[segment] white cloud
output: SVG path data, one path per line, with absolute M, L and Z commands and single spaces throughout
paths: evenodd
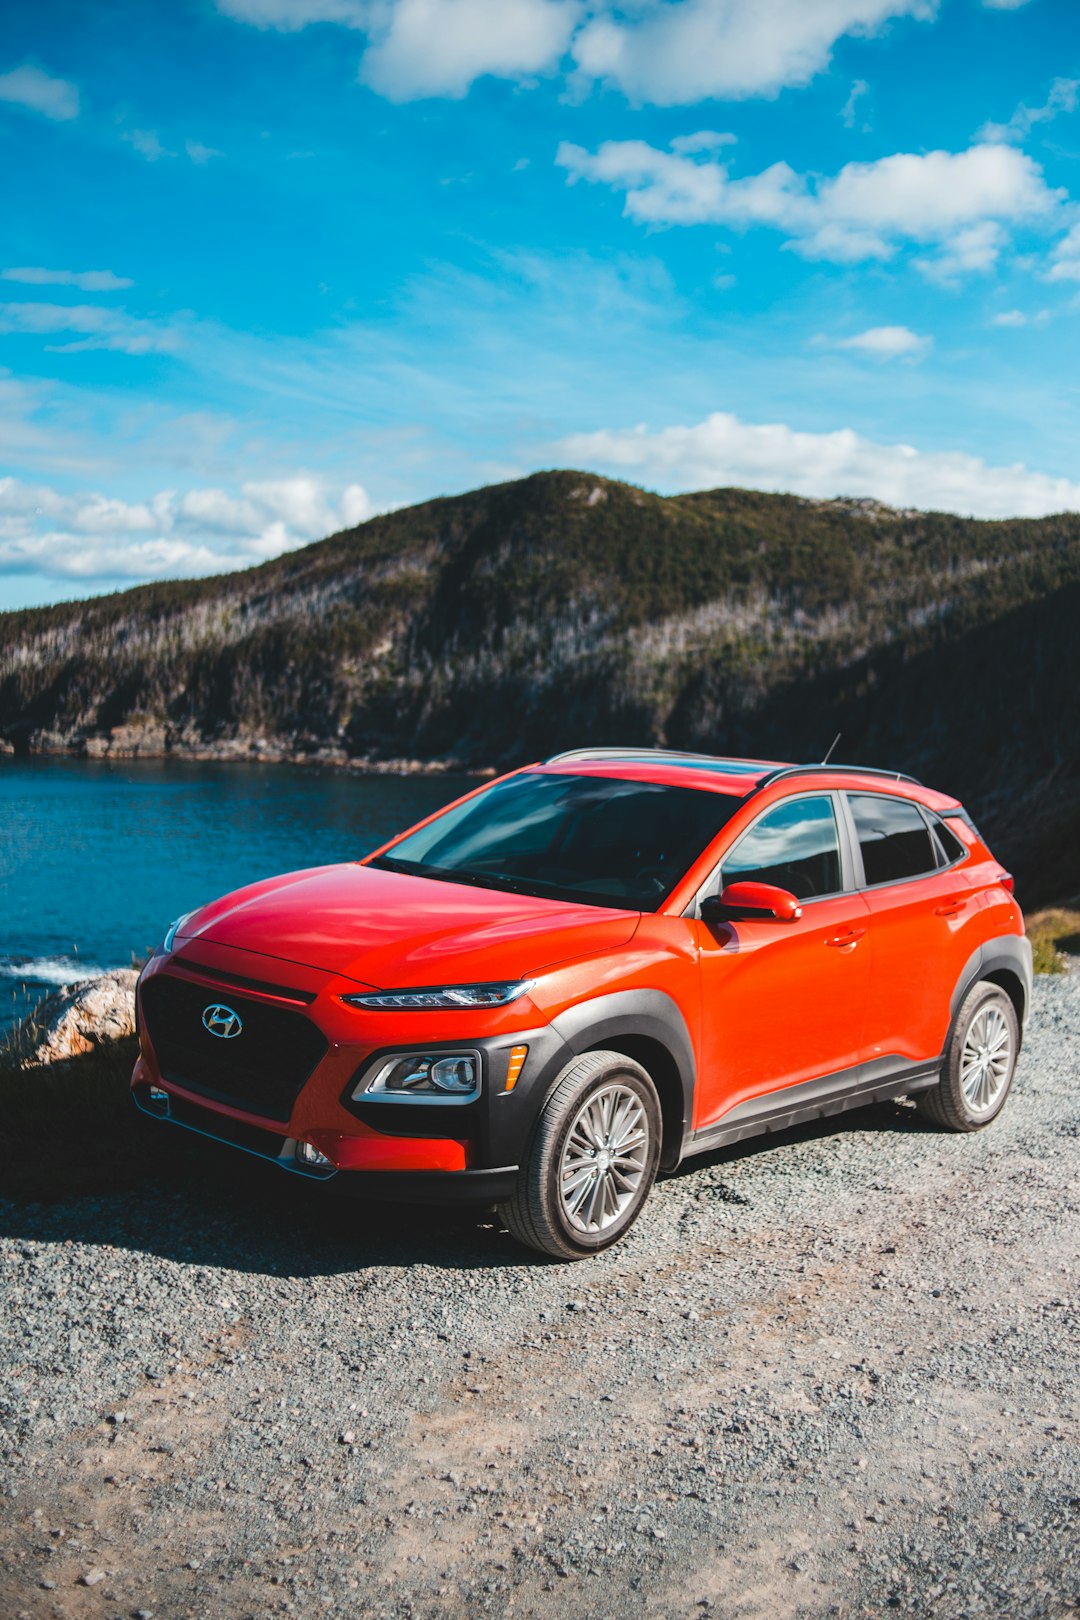
M 690 490 L 735 485 L 825 499 L 841 495 L 876 498 L 896 507 L 946 510 L 983 517 L 1038 516 L 1065 510 L 1080 510 L 1080 483 L 1035 472 L 1020 464 L 993 467 L 977 457 L 958 451 L 920 451 L 905 444 L 879 444 L 847 428 L 832 432 L 800 432 L 782 424 L 750 424 L 726 413 L 714 413 L 699 424 L 650 431 L 646 426 L 581 434 L 563 440 L 556 448 L 566 463 L 628 477 L 664 490 Z
M 1006 124 L 987 123 L 979 133 L 979 140 L 991 142 L 1022 141 L 1036 125 L 1076 111 L 1080 92 L 1080 80 L 1059 78 L 1053 81 L 1045 103 L 1032 109 L 1021 102 Z
M 846 33 L 873 34 L 892 18 L 908 15 L 927 19 L 937 9 L 931 0 L 676 0 L 675 5 L 648 1 L 621 8 L 621 16 L 609 5 L 587 23 L 573 42 L 573 54 L 584 77 L 614 83 L 633 101 L 682 106 L 708 99 L 775 95 L 786 86 L 804 85 L 828 64 L 833 44 Z
M 0 76 L 0 100 L 27 108 L 57 121 L 68 121 L 77 117 L 80 109 L 79 91 L 76 86 L 68 81 L 52 76 L 31 65 L 24 65 Z
M 374 510 L 364 488 L 354 483 L 333 492 L 316 478 L 300 475 L 291 478 L 244 483 L 235 495 L 221 489 L 194 489 L 181 494 L 165 490 L 142 502 L 128 502 L 98 493 L 67 494 L 45 485 L 29 485 L 13 478 L 0 478 L 0 573 L 37 572 L 54 578 L 131 580 L 194 575 L 248 566 L 365 520 Z
M 217 0 L 217 10 L 238 21 L 245 22 L 260 28 L 288 32 L 298 31 L 314 23 L 333 23 L 355 27 L 365 26 L 372 8 L 362 0 Z
M 110 350 L 136 355 L 154 352 L 171 352 L 179 346 L 179 335 L 176 330 L 99 306 L 14 302 L 0 304 L 0 332 L 40 335 L 84 334 L 79 338 L 61 345 L 48 345 L 58 352 L 74 352 L 96 349 Z
M 942 252 L 934 259 L 918 258 L 915 262 L 916 267 L 929 279 L 947 285 L 970 273 L 987 272 L 993 269 L 1006 241 L 1006 232 L 996 220 L 984 220 L 961 229 L 948 239 Z
M 982 0 L 983 5 L 988 9 L 1007 10 L 1012 10 L 1019 9 L 1023 6 L 1029 3 L 1029 0 Z
M 567 170 L 571 182 L 581 179 L 603 183 L 626 192 L 625 215 L 644 223 L 664 225 L 679 224 L 723 223 L 738 226 L 766 224 L 782 227 L 804 212 L 808 201 L 804 182 L 787 164 L 779 163 L 748 179 L 730 181 L 726 165 L 715 162 L 696 162 L 691 156 L 661 151 L 640 140 L 603 143 L 594 155 L 569 142 L 560 143 L 555 161 Z
M 991 326 L 1006 328 L 1021 328 L 1033 323 L 1048 318 L 1049 311 L 1041 311 L 1035 316 L 1029 316 L 1026 312 L 1016 309 L 996 313 L 990 320 Z
M 189 138 L 185 143 L 185 150 L 188 157 L 192 162 L 198 165 L 203 165 L 213 159 L 224 155 L 221 151 L 205 145 Z
M 869 163 L 849 163 L 834 177 L 813 182 L 782 162 L 755 175 L 732 180 L 727 165 L 660 150 L 640 141 L 604 142 L 594 154 L 564 141 L 555 160 L 575 179 L 604 183 L 625 194 L 624 214 L 643 223 L 660 225 L 712 223 L 738 228 L 764 224 L 783 232 L 793 248 L 808 257 L 845 262 L 889 258 L 903 242 L 941 246 L 944 256 L 940 274 L 949 276 L 990 265 L 1003 242 L 999 222 L 1020 223 L 1052 217 L 1067 194 L 1047 188 L 1037 163 L 1008 145 L 976 146 L 962 152 L 899 153 Z
M 1080 281 L 1080 222 L 1076 222 L 1055 249 L 1052 258 L 1052 262 L 1047 274 L 1047 279 L 1051 280 Z
M 678 154 L 687 156 L 706 151 L 716 151 L 728 145 L 737 144 L 738 137 L 731 133 L 724 133 L 708 130 L 700 131 L 675 138 L 670 142 L 672 151 Z
M 165 148 L 156 132 L 151 130 L 134 129 L 123 133 L 121 138 L 130 145 L 149 162 L 155 162 L 166 156 L 176 155 Z
M 132 280 L 116 276 L 111 270 L 72 271 L 68 270 L 54 270 L 38 267 L 11 267 L 0 272 L 0 279 L 31 285 L 47 285 L 72 286 L 87 292 L 102 292 L 128 289 L 134 285 Z
M 687 104 L 714 97 L 772 96 L 788 85 L 803 85 L 828 65 L 832 47 L 841 36 L 877 34 L 892 18 L 931 18 L 939 0 L 215 0 L 221 13 L 261 28 L 293 32 L 316 23 L 332 23 L 366 31 L 369 47 L 361 68 L 362 80 L 393 100 L 435 95 L 460 96 L 484 73 L 515 79 L 555 69 L 569 50 L 577 88 L 586 89 L 594 80 L 615 84 L 635 101 L 666 105 Z
M 894 235 L 919 240 L 949 239 L 953 234 L 992 219 L 1025 220 L 1052 212 L 1065 193 L 1052 191 L 1045 185 L 1039 165 L 1023 154 L 1002 146 L 975 146 L 957 154 L 937 150 L 923 154 L 897 154 L 869 163 L 846 165 L 833 181 L 826 181 L 818 193 L 818 205 L 827 224 L 860 231 L 865 229 L 879 234 L 883 240 Z
M 374 39 L 361 64 L 360 79 L 391 100 L 402 101 L 427 96 L 463 97 L 475 79 L 487 73 L 508 79 L 539 73 L 556 65 L 565 52 L 581 10 L 578 0 L 397 0 L 389 14 L 388 26 L 374 30 Z
M 220 12 L 264 29 L 295 31 L 316 23 L 332 23 L 365 30 L 368 46 L 361 63 L 359 79 L 392 101 L 402 101 L 433 96 L 462 97 L 483 74 L 518 79 L 551 70 L 565 56 L 573 31 L 585 14 L 585 0 L 216 0 Z
M 856 79 L 852 84 L 850 92 L 841 113 L 842 120 L 847 128 L 853 128 L 855 123 L 858 102 L 869 93 L 869 86 L 866 80 Z
M 61 405 L 56 387 L 40 378 L 16 377 L 0 366 L 0 466 L 47 467 L 51 472 L 93 477 L 98 458 L 87 447 L 81 431 L 82 420 L 77 427 Z M 79 417 L 86 406 L 81 397 L 76 401 L 70 393 L 64 403 Z
M 131 146 L 148 162 L 155 163 L 164 158 L 176 158 L 178 153 L 164 145 L 156 131 L 141 129 L 133 129 L 122 132 L 121 139 Z M 204 165 L 214 159 L 224 156 L 223 152 L 198 141 L 189 138 L 184 141 L 184 151 L 189 160 L 196 165 Z
M 871 328 L 836 343 L 835 347 L 853 350 L 878 359 L 888 359 L 904 356 L 913 357 L 925 353 L 932 341 L 928 338 L 917 334 L 907 327 L 894 325 Z

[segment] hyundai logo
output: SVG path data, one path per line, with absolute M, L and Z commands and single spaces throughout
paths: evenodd
M 232 1039 L 241 1034 L 243 1026 L 240 1016 L 228 1006 L 219 1004 L 211 1004 L 204 1009 L 202 1016 L 203 1027 L 213 1036 L 224 1039 Z

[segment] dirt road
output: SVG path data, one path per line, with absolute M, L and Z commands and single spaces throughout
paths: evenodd
M 475 1218 L 318 1201 L 280 1172 L 193 1145 L 135 1187 L 89 1199 L 0 1206 L 3 1313 L 0 1323 L 0 1614 L 9 1617 L 476 1616 L 721 1616 L 749 1620 L 875 1615 L 1057 1617 L 1080 1613 L 1080 977 L 1041 981 L 1014 1098 L 1000 1122 L 975 1138 L 935 1134 L 905 1105 L 886 1105 L 719 1154 L 661 1185 L 632 1236 L 612 1254 L 572 1267 L 541 1264 Z

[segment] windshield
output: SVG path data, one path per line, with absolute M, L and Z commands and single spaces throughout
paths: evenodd
M 443 814 L 369 863 L 376 867 L 538 896 L 632 910 L 653 911 L 663 904 L 685 872 L 727 822 L 740 800 L 732 796 L 694 788 L 599 777 L 524 773 L 508 779 Z

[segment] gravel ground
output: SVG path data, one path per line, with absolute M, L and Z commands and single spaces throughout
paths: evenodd
M 3 1313 L 0 1329 L 0 1616 L 26 1616 L 489 1616 L 860 1616 L 1080 1616 L 1080 1222 L 1080 977 L 1040 981 L 1015 1095 L 1000 1122 L 978 1137 L 943 1136 L 920 1124 L 909 1105 L 885 1105 L 714 1155 L 658 1187 L 644 1218 L 615 1252 L 567 1268 L 534 1260 L 476 1217 L 329 1202 L 275 1170 L 192 1143 L 153 1181 L 106 1196 L 0 1207 Z

